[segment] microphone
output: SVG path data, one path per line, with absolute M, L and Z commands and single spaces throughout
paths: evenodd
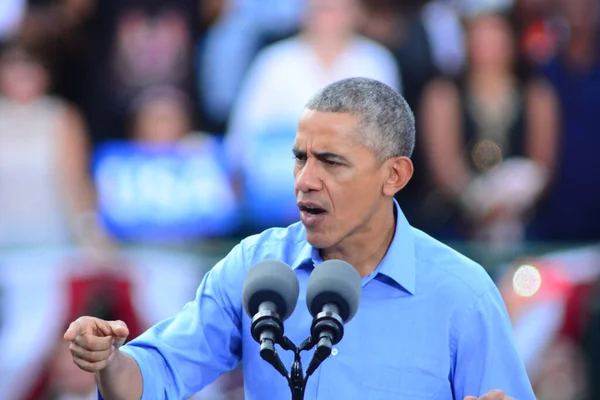
M 307 376 L 311 375 L 324 360 L 331 354 L 332 346 L 336 344 L 342 339 L 344 331 L 344 324 L 350 321 L 356 313 L 358 308 L 362 289 L 361 279 L 355 268 L 348 263 L 341 260 L 329 260 L 316 267 L 309 277 L 306 300 L 309 311 L 313 317 L 313 322 L 311 328 L 311 338 L 317 347 L 307 370 Z
M 251 330 L 252 336 L 260 345 L 260 354 L 263 359 L 273 365 L 283 376 L 287 377 L 287 371 L 279 358 L 275 349 L 275 344 L 280 343 L 283 338 L 283 322 L 294 312 L 299 294 L 299 282 L 295 273 L 286 263 L 276 260 L 264 260 L 254 265 L 246 274 L 243 285 L 242 298 L 243 306 L 247 314 L 252 320 Z

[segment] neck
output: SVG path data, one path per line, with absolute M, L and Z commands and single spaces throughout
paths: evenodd
M 512 75 L 504 71 L 499 69 L 497 70 L 482 70 L 480 71 L 474 70 L 470 72 L 468 80 L 471 86 L 481 87 L 487 89 L 493 90 L 497 90 L 500 88 L 505 87 L 507 83 L 513 80 Z
M 388 207 L 383 207 L 372 216 L 368 225 L 359 231 L 355 231 L 347 237 L 338 245 L 334 247 L 321 250 L 321 256 L 323 260 L 338 259 L 345 261 L 353 265 L 362 277 L 369 275 L 379 264 L 385 255 L 393 239 L 395 232 L 395 215 L 393 205 Z
M 305 34 L 305 39 L 313 50 L 317 58 L 323 66 L 328 67 L 334 63 L 343 52 L 350 42 L 351 40 L 351 36 L 339 36 L 326 38 L 307 32 Z
M 513 86 L 513 79 L 510 75 L 500 71 L 473 71 L 469 76 L 468 80 L 469 90 L 478 97 L 496 99 L 503 96 L 507 93 L 507 89 Z

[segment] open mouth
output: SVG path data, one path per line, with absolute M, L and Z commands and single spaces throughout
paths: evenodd
M 315 206 L 299 206 L 299 210 L 306 213 L 310 216 L 315 215 L 319 215 L 325 213 L 325 210 L 319 207 Z

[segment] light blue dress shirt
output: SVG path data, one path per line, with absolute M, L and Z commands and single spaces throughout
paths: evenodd
M 512 328 L 502 299 L 494 283 L 482 267 L 422 232 L 411 227 L 395 203 L 397 218 L 396 232 L 389 250 L 375 271 L 362 279 L 362 294 L 357 314 L 345 327 L 345 334 L 330 356 L 309 379 L 305 394 L 306 399 L 342 399 L 346 400 L 389 399 L 462 399 L 468 395 L 479 396 L 496 387 L 517 400 L 535 400 L 534 394 L 514 342 Z M 263 259 L 278 259 L 287 263 L 295 270 L 300 282 L 300 297 L 295 310 L 284 326 L 286 335 L 298 345 L 309 336 L 312 319 L 306 307 L 305 296 L 309 274 L 323 261 L 307 241 L 303 224 L 297 223 L 285 228 L 275 228 L 247 238 L 233 248 L 228 255 L 206 274 L 199 287 L 195 299 L 187 304 L 177 315 L 158 324 L 120 349 L 138 361 L 143 377 L 143 400 L 160 399 L 182 399 L 196 393 L 243 360 L 246 400 L 291 399 L 290 390 L 285 379 L 259 356 L 259 346 L 250 335 L 250 320 L 243 310 L 241 298 L 244 277 L 249 268 Z M 285 366 L 289 369 L 293 360 L 293 352 L 279 351 Z M 306 370 L 313 352 L 303 352 L 302 364 Z

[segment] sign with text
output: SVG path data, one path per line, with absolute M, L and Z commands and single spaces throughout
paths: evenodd
M 95 154 L 94 165 L 94 178 L 98 193 L 100 213 L 104 223 L 113 234 L 124 239 L 169 241 L 226 235 L 237 229 L 238 207 L 226 170 L 221 161 L 221 147 L 215 140 L 192 145 L 185 143 L 169 145 L 143 145 L 126 142 L 111 142 L 100 146 Z

